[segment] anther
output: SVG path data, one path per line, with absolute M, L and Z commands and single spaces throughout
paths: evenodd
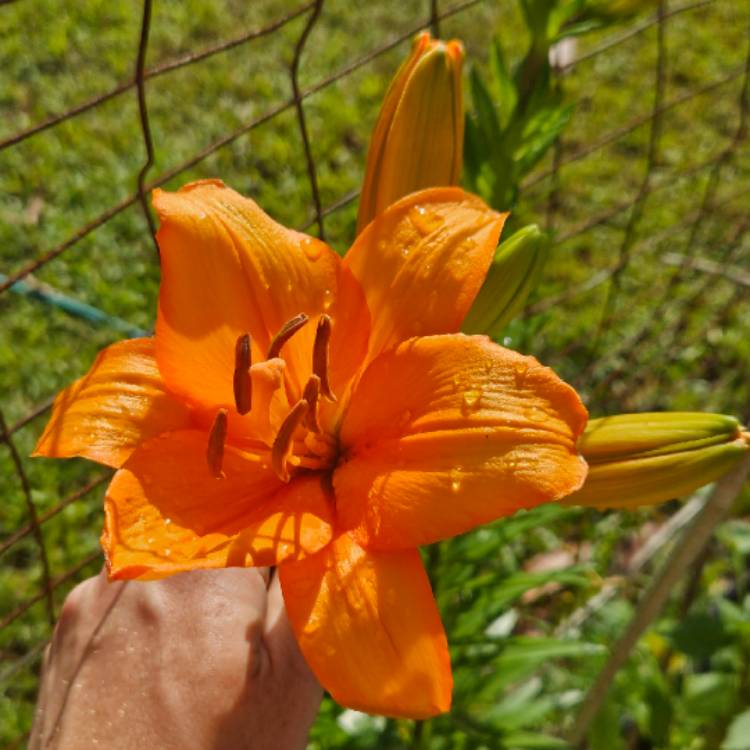
M 251 410 L 252 400 L 252 382 L 249 370 L 251 365 L 251 347 L 249 334 L 246 333 L 238 337 L 235 349 L 235 366 L 233 379 L 234 397 L 237 412 L 241 415 L 247 414 Z
M 208 445 L 206 453 L 207 462 L 212 475 L 217 478 L 224 478 L 225 475 L 222 468 L 224 449 L 227 431 L 227 409 L 220 409 L 217 413 L 210 431 Z
M 313 372 L 320 380 L 320 393 L 330 401 L 335 402 L 336 398 L 331 390 L 328 377 L 329 344 L 331 332 L 331 319 L 328 315 L 322 314 L 319 320 L 317 327 L 313 350 Z
M 283 346 L 299 329 L 305 325 L 309 318 L 305 313 L 300 313 L 285 323 L 274 337 L 268 350 L 266 359 L 272 359 L 278 357 Z
M 287 483 L 290 479 L 287 463 L 292 451 L 294 434 L 309 410 L 309 403 L 302 398 L 292 408 L 282 423 L 271 448 L 271 464 L 274 471 L 281 480 Z
M 314 374 L 310 376 L 303 393 L 303 399 L 310 405 L 304 421 L 305 426 L 314 433 L 320 433 L 320 428 L 317 419 L 317 404 L 320 391 L 321 381 L 318 376 Z

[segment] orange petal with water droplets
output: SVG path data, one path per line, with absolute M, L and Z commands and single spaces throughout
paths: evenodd
M 278 569 L 288 615 L 302 652 L 316 677 L 337 702 L 350 708 L 394 717 L 425 718 L 450 710 L 452 679 L 446 638 L 426 573 L 416 550 L 387 553 L 369 552 L 358 545 L 345 533 L 318 553 L 298 562 L 285 562 Z
M 395 203 L 371 222 L 359 236 L 345 258 L 343 266 L 351 271 L 362 287 L 372 318 L 368 360 L 414 336 L 457 332 L 482 284 L 496 247 L 507 214 L 498 214 L 478 198 L 458 188 L 432 188 L 411 194 Z
M 268 465 L 268 452 L 257 454 L 225 446 L 222 469 L 225 476 L 221 479 L 212 477 L 205 459 L 207 434 L 199 431 L 180 431 L 154 438 L 139 448 L 115 475 L 105 497 L 106 522 L 102 542 L 111 578 L 161 577 L 185 570 L 226 566 L 231 545 L 242 535 L 253 529 L 263 536 L 258 548 L 264 550 L 263 564 L 267 564 L 276 549 L 281 559 L 317 549 L 330 538 L 330 510 L 321 490 L 310 484 L 290 489 L 277 478 Z M 292 516 L 296 521 L 290 524 L 286 516 Z M 254 564 L 251 556 L 243 564 Z
M 233 381 L 237 337 L 248 332 L 252 341 L 254 363 L 264 358 L 272 339 L 287 321 L 301 312 L 313 317 L 327 311 L 337 295 L 340 262 L 336 254 L 321 241 L 286 228 L 272 220 L 253 202 L 215 180 L 192 183 L 173 193 L 155 190 L 153 203 L 161 221 L 157 236 L 161 251 L 162 277 L 156 331 L 158 365 L 171 390 L 208 409 L 234 406 Z M 287 381 L 300 392 L 309 374 L 314 328 L 313 324 L 299 331 L 285 344 L 282 356 L 288 363 Z
M 56 398 L 49 421 L 32 455 L 58 458 L 80 456 L 114 467 L 119 467 L 140 443 L 164 432 L 188 427 L 192 424 L 189 408 L 167 392 L 156 364 L 154 340 L 149 337 L 118 342 L 101 351 L 87 374 L 60 392 Z
M 228 565 L 257 566 L 279 565 L 282 561 L 300 559 L 316 552 L 329 543 L 332 537 L 333 515 L 333 506 L 323 486 L 321 476 L 315 474 L 296 478 L 261 506 L 251 522 L 232 544 L 227 561 Z
M 333 478 L 339 522 L 362 543 L 377 549 L 402 549 L 435 542 L 525 508 L 560 499 L 582 486 L 587 467 L 576 451 L 576 441 L 586 425 L 587 413 L 575 391 L 535 359 L 504 349 L 484 337 L 458 334 L 413 339 L 374 360 L 356 387 L 340 434 L 342 458 Z

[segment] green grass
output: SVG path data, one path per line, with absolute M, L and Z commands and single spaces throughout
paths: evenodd
M 654 183 L 664 185 L 646 199 L 611 321 L 594 345 L 607 283 L 511 326 L 512 345 L 536 355 L 578 386 L 595 414 L 654 408 L 704 409 L 748 416 L 749 295 L 730 280 L 689 271 L 658 305 L 675 268 L 664 263 L 663 253 L 687 253 L 748 268 L 747 196 L 726 200 L 750 184 L 750 157 L 745 141 L 722 169 L 719 186 L 690 247 L 691 215 L 699 207 L 709 170 L 676 180 L 675 173 L 713 157 L 729 145 L 736 130 L 741 77 L 665 113 Z M 421 748 L 556 747 L 536 734 L 558 734 L 568 723 L 608 644 L 624 627 L 637 591 L 627 590 L 562 645 L 554 635 L 556 625 L 600 588 L 601 578 L 618 572 L 643 523 L 660 523 L 673 507 L 627 516 L 545 508 L 443 544 L 431 567 L 452 648 L 457 681 L 454 713 L 416 729 L 412 722 L 361 722 L 357 731 L 343 729 L 335 704 L 326 703 L 311 738 L 312 748 L 412 747 L 416 730 Z M 658 621 L 618 680 L 591 747 L 619 748 L 628 732 L 650 739 L 653 747 L 718 748 L 747 697 L 740 679 L 749 662 L 750 603 L 747 597 L 747 498 L 715 541 L 689 613 L 698 623 L 679 617 L 677 603 Z M 0 153 L 0 272 L 11 273 L 132 192 L 145 156 L 133 91 Z M 73 4 L 17 2 L 0 8 L 0 139 L 101 92 L 132 75 L 140 24 L 138 4 L 87 0 Z M 147 95 L 157 158 L 148 179 L 157 177 L 216 140 L 290 98 L 289 64 L 305 19 L 299 17 L 283 30 L 148 82 Z M 85 371 L 98 350 L 119 336 L 15 293 L 0 294 L 0 407 L 10 425 Z M 140 206 L 134 205 L 39 270 L 36 278 L 73 297 L 146 329 L 152 328 L 160 275 Z M 288 109 L 169 181 L 170 189 L 192 179 L 219 175 L 285 224 L 303 228 L 312 217 L 310 188 L 295 114 Z M 323 205 L 330 205 L 359 186 L 370 129 L 390 76 L 408 49 L 408 40 L 305 101 Z M 650 110 L 653 98 L 655 38 L 654 28 L 575 68 L 561 83 L 577 110 L 561 145 L 564 158 Z M 671 18 L 667 28 L 667 102 L 742 67 L 747 50 L 750 9 L 732 0 L 717 0 L 703 9 Z M 428 2 L 401 1 L 355 4 L 329 0 L 302 57 L 301 85 L 311 86 L 425 18 Z M 560 234 L 636 195 L 644 177 L 648 123 L 592 155 L 561 168 L 556 229 Z M 276 2 L 155 3 L 148 65 L 264 25 L 283 11 Z M 557 246 L 536 298 L 565 294 L 600 270 L 615 266 L 628 211 Z M 101 486 L 43 524 L 53 578 L 62 574 L 98 547 Z M 482 66 L 493 32 L 500 31 L 510 56 L 521 54 L 526 39 L 513 2 L 484 2 L 443 22 L 442 33 L 465 40 L 470 61 Z M 45 421 L 42 415 L 14 435 L 39 513 L 50 508 L 102 471 L 88 463 L 26 459 Z M 0 618 L 39 591 L 42 573 L 34 538 L 29 535 L 0 559 Z M 39 660 L 32 659 L 0 687 L 0 747 L 29 728 Z M 50 634 L 42 601 L 0 632 L 0 676 Z M 0 541 L 28 522 L 24 498 L 7 450 L 0 447 Z M 530 560 L 567 545 L 583 557 L 577 568 L 545 574 L 555 593 L 522 599 Z M 544 221 L 551 182 L 546 179 L 523 194 L 514 222 Z M 352 241 L 355 203 L 326 217 L 327 239 L 341 252 Z M 512 637 L 486 636 L 485 629 L 505 611 L 516 619 Z M 698 653 L 708 617 L 722 637 L 711 654 Z M 95 562 L 56 592 L 56 606 L 74 581 L 95 571 Z M 644 326 L 647 332 L 636 348 L 622 346 Z M 594 48 L 607 34 L 584 38 L 579 49 Z

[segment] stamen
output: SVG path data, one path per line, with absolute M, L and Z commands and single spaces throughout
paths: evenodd
M 305 426 L 314 433 L 320 433 L 320 428 L 317 419 L 317 404 L 320 391 L 321 381 L 318 376 L 314 374 L 310 376 L 303 393 L 303 398 L 309 405 L 309 409 L 305 417 Z
M 284 420 L 274 440 L 271 451 L 271 465 L 278 477 L 285 482 L 291 480 L 287 464 L 293 448 L 293 435 L 305 417 L 309 409 L 309 403 L 302 398 L 294 406 Z
M 267 359 L 271 359 L 278 357 L 283 346 L 299 329 L 305 325 L 309 318 L 305 313 L 300 313 L 285 323 L 273 339 L 267 353 Z
M 337 400 L 330 388 L 328 377 L 329 344 L 331 332 L 331 319 L 328 315 L 322 314 L 318 322 L 313 351 L 313 373 L 320 378 L 320 393 L 330 401 L 335 402 Z
M 222 470 L 224 448 L 227 432 L 227 409 L 220 409 L 217 413 L 210 431 L 208 445 L 206 453 L 207 462 L 213 476 L 217 478 L 224 478 L 225 474 Z
M 233 381 L 235 403 L 237 412 L 241 415 L 247 414 L 251 410 L 252 400 L 252 382 L 249 371 L 251 364 L 251 354 L 250 335 L 246 333 L 238 337 L 235 350 L 235 367 Z

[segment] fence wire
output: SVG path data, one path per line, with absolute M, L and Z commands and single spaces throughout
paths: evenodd
M 610 129 L 591 142 L 569 145 L 566 134 L 556 145 L 552 159 L 524 181 L 522 194 L 541 195 L 547 204 L 537 203 L 561 251 L 604 228 L 617 228 L 622 234 L 612 253 L 612 263 L 582 281 L 528 306 L 525 319 L 533 319 L 599 289 L 605 289 L 598 330 L 590 341 L 573 340 L 564 354 L 583 353 L 588 364 L 577 377 L 577 386 L 587 386 L 595 400 L 608 390 L 630 366 L 628 354 L 656 335 L 664 344 L 661 354 L 671 361 L 685 340 L 689 311 L 699 303 L 718 276 L 736 287 L 692 337 L 705 336 L 708 328 L 726 324 L 747 297 L 747 248 L 743 243 L 750 221 L 743 219 L 747 212 L 730 210 L 750 192 L 747 181 L 735 180 L 729 195 L 720 195 L 727 174 L 747 141 L 750 80 L 750 49 L 743 65 L 671 99 L 667 96 L 668 30 L 673 19 L 694 13 L 720 0 L 705 0 L 670 7 L 662 1 L 656 13 L 569 61 L 555 71 L 562 87 L 581 65 L 588 66 L 656 26 L 654 68 L 643 73 L 652 99 L 650 110 Z M 156 251 L 154 219 L 149 207 L 148 194 L 254 130 L 289 111 L 295 115 L 311 196 L 310 217 L 299 229 L 313 228 L 322 239 L 326 233 L 326 219 L 353 203 L 359 195 L 355 189 L 324 205 L 304 107 L 306 100 L 375 61 L 425 28 L 438 34 L 444 21 L 455 17 L 468 24 L 473 10 L 484 0 L 467 0 L 444 7 L 435 0 L 427 1 L 421 19 L 305 88 L 300 83 L 300 66 L 312 32 L 326 13 L 325 0 L 302 3 L 261 27 L 248 29 L 229 39 L 146 66 L 154 0 L 143 0 L 140 32 L 133 60 L 133 75 L 111 88 L 0 140 L 0 152 L 10 149 L 133 91 L 137 99 L 140 134 L 146 158 L 132 178 L 133 190 L 77 228 L 66 238 L 52 246 L 35 248 L 0 277 L 0 301 L 17 284 L 53 262 L 59 262 L 66 252 L 132 206 L 139 204 Z M 148 88 L 155 79 L 282 31 L 299 18 L 302 24 L 287 71 L 292 94 L 160 174 L 151 176 L 155 161 Z M 39 587 L 34 595 L 17 598 L 7 611 L 0 611 L 0 634 L 39 605 L 44 608 L 48 628 L 20 655 L 1 644 L 0 692 L 21 672 L 34 673 L 55 621 L 62 595 L 80 578 L 91 573 L 100 559 L 98 551 L 82 555 L 76 564 L 55 575 L 43 534 L 45 525 L 75 504 L 90 502 L 111 474 L 92 470 L 85 485 L 76 487 L 43 511 L 37 509 L 26 461 L 15 443 L 18 436 L 30 431 L 37 435 L 54 398 L 51 394 L 26 413 L 7 424 L 5 409 L 0 410 L 0 440 L 8 452 L 25 504 L 26 518 L 0 538 L 0 558 L 7 561 L 26 541 L 33 540 L 35 553 L 21 552 L 22 564 L 29 565 L 28 555 L 35 556 L 40 568 Z M 575 224 L 565 220 L 566 170 L 627 139 L 634 132 L 648 127 L 641 178 L 634 195 Z M 737 126 L 730 142 L 711 157 L 664 174 L 661 167 L 666 114 L 689 104 L 724 96 L 727 88 L 741 78 L 742 82 L 737 104 Z M 622 321 L 624 278 L 634 260 L 688 232 L 677 254 L 672 243 L 660 263 L 671 270 L 653 306 L 653 318 L 623 335 L 615 346 L 605 346 Z M 693 210 L 684 213 L 675 224 L 646 235 L 641 229 L 651 198 L 671 192 L 677 183 L 703 180 Z M 726 210 L 733 227 L 716 261 L 700 257 L 701 233 L 709 216 L 723 216 Z M 679 310 L 667 317 L 675 291 L 697 275 L 699 280 L 682 299 Z M 629 385 L 632 390 L 654 362 L 648 360 Z M 20 746 L 26 735 L 21 735 L 6 747 Z M 13 0 L 0 0 L 0 6 L 11 5 Z

